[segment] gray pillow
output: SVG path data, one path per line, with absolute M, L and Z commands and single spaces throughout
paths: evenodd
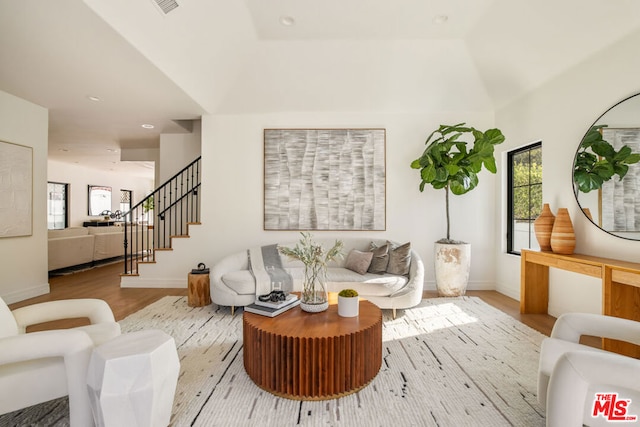
M 388 248 L 388 244 L 378 247 L 372 244 L 371 246 L 372 258 L 371 263 L 368 269 L 368 272 L 376 274 L 385 274 L 389 260 Z
M 410 241 L 404 244 L 396 247 L 392 247 L 389 253 L 389 260 L 386 272 L 390 274 L 401 275 L 408 275 L 409 273 L 411 261 L 411 248 Z
M 349 269 L 362 275 L 366 273 L 371 263 L 373 256 L 373 252 L 364 252 L 353 249 L 349 253 L 346 260 L 345 264 L 345 268 Z

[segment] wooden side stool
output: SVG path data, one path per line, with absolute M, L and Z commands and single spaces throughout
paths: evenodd
M 210 279 L 209 274 L 204 274 L 188 273 L 188 305 L 191 307 L 200 307 L 211 304 L 210 291 Z

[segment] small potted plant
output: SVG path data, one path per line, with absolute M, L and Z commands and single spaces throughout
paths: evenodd
M 338 297 L 338 314 L 343 317 L 354 317 L 358 316 L 359 312 L 359 301 L 358 292 L 352 289 L 344 289 L 339 292 Z

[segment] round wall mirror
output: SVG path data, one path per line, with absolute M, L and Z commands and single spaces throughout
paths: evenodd
M 640 240 L 640 94 L 636 94 L 616 104 L 603 113 L 586 132 L 578 148 L 574 161 L 573 180 L 575 197 L 586 216 L 597 226 L 608 233 L 627 239 Z

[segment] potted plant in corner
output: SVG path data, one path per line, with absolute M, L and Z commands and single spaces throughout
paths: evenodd
M 342 289 L 338 294 L 338 312 L 339 316 L 346 317 L 354 317 L 358 316 L 359 312 L 359 296 L 358 292 L 352 289 Z
M 500 144 L 506 139 L 499 129 L 490 129 L 484 132 L 465 126 L 465 122 L 453 125 L 442 125 L 430 134 L 425 143 L 426 147 L 420 157 L 411 163 L 411 168 L 420 170 L 420 183 L 419 188 L 422 193 L 427 183 L 435 189 L 445 189 L 446 228 L 446 237 L 435 242 L 435 265 L 436 287 L 440 296 L 458 296 L 466 293 L 470 264 L 470 244 L 450 238 L 449 191 L 455 195 L 462 195 L 474 189 L 479 184 L 478 174 L 484 168 L 495 174 L 497 170 L 494 154 L 494 146 Z M 473 136 L 473 141 L 469 143 L 461 138 L 467 135 Z

